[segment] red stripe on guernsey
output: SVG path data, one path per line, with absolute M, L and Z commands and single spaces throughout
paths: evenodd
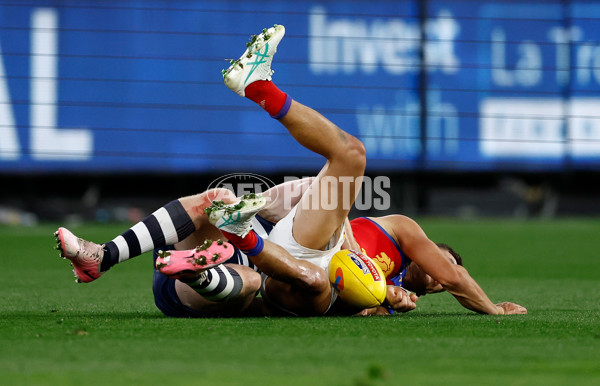
M 367 218 L 362 217 L 355 219 L 350 222 L 354 236 L 362 251 L 365 254 L 378 264 L 388 279 L 393 277 L 406 268 L 410 261 L 393 238 L 378 224 Z

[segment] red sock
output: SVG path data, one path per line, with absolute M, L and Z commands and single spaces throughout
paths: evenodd
M 263 80 L 265 81 L 256 81 L 247 86 L 245 90 L 245 96 L 262 107 L 265 110 L 272 116 L 278 115 L 286 103 L 288 95 L 282 91 L 270 81 Z
M 234 246 L 243 251 L 246 255 L 250 256 L 254 256 L 262 252 L 264 246 L 264 242 L 262 238 L 253 230 L 252 230 L 243 238 L 231 233 L 225 231 L 221 231 Z

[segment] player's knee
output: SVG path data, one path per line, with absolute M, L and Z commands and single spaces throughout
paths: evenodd
M 360 140 L 355 137 L 353 137 L 352 143 L 352 151 L 355 159 L 359 162 L 364 166 L 366 166 L 366 149 L 364 145 Z
M 237 201 L 237 197 L 235 195 L 231 190 L 224 188 L 213 188 L 208 190 L 201 194 L 202 200 L 206 200 L 210 202 L 215 201 L 223 201 L 227 203 L 232 203 Z
M 243 285 L 242 294 L 244 297 L 247 294 L 253 294 L 257 293 L 260 289 L 262 283 L 262 279 L 261 274 L 257 272 L 252 270 L 248 270 L 249 272 L 242 274 L 243 281 Z
M 196 226 L 198 227 L 202 218 L 205 216 L 205 209 L 211 206 L 213 201 L 223 201 L 227 203 L 232 203 L 238 201 L 235 195 L 231 190 L 223 188 L 214 188 L 198 194 L 181 198 L 179 200 L 190 217 Z
M 311 292 L 315 293 L 319 293 L 330 288 L 328 275 L 321 269 L 312 269 L 310 270 L 303 270 L 299 278 L 304 289 Z
M 359 169 L 363 170 L 366 166 L 366 150 L 364 144 L 360 140 L 353 136 L 348 136 L 349 138 L 344 147 L 343 152 L 344 161 L 347 166 L 355 169 Z
M 193 216 L 203 215 L 206 208 L 210 207 L 213 201 L 223 201 L 227 203 L 232 203 L 238 201 L 235 195 L 231 190 L 223 188 L 213 188 L 201 193 L 180 199 L 180 200 L 192 218 L 194 218 Z

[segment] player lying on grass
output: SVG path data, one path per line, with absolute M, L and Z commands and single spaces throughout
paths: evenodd
M 383 217 L 358 218 L 351 221 L 346 233 L 348 245 L 351 249 L 359 250 L 374 260 L 382 269 L 390 285 L 399 286 L 415 292 L 419 297 L 428 293 L 437 293 L 445 290 L 451 293 L 464 307 L 482 314 L 524 314 L 528 311 L 523 307 L 512 302 L 492 303 L 486 294 L 463 266 L 461 256 L 446 244 L 437 244 L 430 240 L 417 222 L 403 215 L 391 215 Z M 389 313 L 385 308 L 379 307 L 368 312 L 375 313 Z
M 216 225 L 268 276 L 262 285 L 263 297 L 292 313 L 304 315 L 319 315 L 325 313 L 336 299 L 336 292 L 332 290 L 325 270 L 332 255 L 339 250 L 343 239 L 343 225 L 359 191 L 366 162 L 364 148 L 359 140 L 343 131 L 316 111 L 299 103 L 278 89 L 271 81 L 271 60 L 285 31 L 284 26 L 275 26 L 254 37 L 239 60 L 234 61 L 223 74 L 226 85 L 235 92 L 257 103 L 274 118 L 279 120 L 301 145 L 325 157 L 327 162 L 295 206 L 271 229 L 268 243 L 255 232 L 248 233 L 249 224 L 243 220 L 239 229 L 226 219 Z M 228 260 L 231 251 L 226 244 L 207 245 L 185 252 L 167 252 L 156 260 L 161 271 L 179 279 L 176 283 L 158 279 L 154 281 L 155 293 L 168 294 L 167 298 L 157 300 L 157 305 L 166 313 L 175 316 L 191 311 L 227 314 L 247 310 L 253 302 L 252 296 L 261 285 L 260 276 L 244 265 L 218 265 Z M 198 240 L 199 233 L 189 238 L 197 230 L 201 230 L 202 237 L 215 236 L 216 229 L 211 230 L 201 225 L 207 221 L 202 215 L 209 203 L 218 197 L 228 203 L 234 200 L 221 190 L 210 192 L 204 196 L 175 200 L 110 242 L 102 246 L 80 240 L 62 227 L 56 232 L 62 254 L 71 260 L 79 280 L 87 282 L 96 279 L 113 265 L 159 246 L 177 244 L 176 248 L 192 248 Z M 247 205 L 236 214 L 251 217 L 265 205 L 265 199 L 253 198 L 222 209 L 214 208 L 213 218 L 218 213 L 231 216 L 237 205 Z M 332 209 L 323 209 L 321 202 L 338 204 Z M 191 267 L 181 267 L 190 259 L 194 262 Z
M 298 262 L 269 243 L 262 243 L 265 250 L 256 249 L 262 238 L 250 233 L 251 241 L 244 239 L 236 240 L 231 233 L 227 236 L 251 254 L 256 253 L 252 260 L 259 260 L 264 272 L 270 274 L 263 286 L 263 294 L 280 307 L 297 314 L 321 314 L 327 311 L 335 298 L 324 271 L 329 258 L 338 248 L 341 237 L 336 237 L 336 247 L 323 252 L 310 246 L 322 246 L 333 238 L 325 239 L 327 235 L 340 233 L 341 217 L 345 218 L 349 208 L 341 207 L 336 211 L 325 212 L 317 208 L 303 212 L 304 206 L 296 206 L 302 209 L 281 222 L 279 234 L 301 258 Z M 157 298 L 157 304 L 166 314 L 174 316 L 203 316 L 209 314 L 230 314 L 252 309 L 253 295 L 261 282 L 254 271 L 239 264 L 215 265 L 227 259 L 226 244 L 211 249 L 172 253 L 164 258 L 185 260 L 191 256 L 197 261 L 190 276 L 165 269 L 172 266 L 163 262 L 163 271 L 182 280 L 155 280 L 155 294 L 168 294 L 166 299 Z M 201 213 L 215 196 L 182 198 L 169 204 L 103 247 L 80 241 L 92 263 L 87 268 L 78 260 L 80 248 L 76 238 L 62 227 L 57 233 L 63 254 L 74 262 L 77 275 L 83 281 L 91 281 L 113 265 L 158 246 L 177 243 L 178 248 L 191 248 L 198 238 L 188 237 L 198 228 L 206 236 L 216 230 L 201 226 L 206 220 Z M 349 167 L 351 176 L 363 175 L 364 163 L 356 169 L 356 160 L 364 157 L 356 141 L 316 112 L 303 106 L 284 95 L 270 82 L 258 80 L 255 87 L 245 89 L 233 86 L 237 93 L 251 92 L 259 95 L 253 100 L 269 110 L 276 98 L 288 108 L 287 114 L 281 118 L 281 110 L 273 112 L 300 143 L 329 159 L 320 176 L 335 176 L 346 175 Z M 263 55 L 272 56 L 277 43 L 270 36 L 262 47 L 250 45 L 249 50 L 258 47 L 253 54 L 265 47 Z M 323 138 L 331 138 L 334 133 L 346 139 L 342 146 L 331 149 L 326 146 L 334 141 L 319 141 Z M 308 190 L 306 203 L 323 193 L 316 183 Z M 239 69 L 247 56 L 243 55 L 225 75 L 243 74 Z M 402 307 L 414 306 L 405 304 L 410 300 L 399 290 L 395 297 L 402 299 Z M 312 218 L 321 218 L 325 227 L 315 227 Z M 337 193 L 340 198 L 343 192 L 335 187 L 329 194 Z M 270 66 L 261 76 L 270 76 Z M 302 218 L 306 219 L 306 227 L 296 226 L 303 223 Z M 307 253 L 310 260 L 303 260 Z M 274 42 L 270 49 L 268 42 Z M 205 203 L 197 205 L 196 200 Z M 313 231 L 304 232 L 305 228 Z
M 373 256 L 374 261 L 381 267 L 389 284 L 386 298 L 388 307 L 378 307 L 368 310 L 353 310 L 346 304 L 338 302 L 334 312 L 352 313 L 361 312 L 366 315 L 371 314 L 388 314 L 391 309 L 404 312 L 415 309 L 417 298 L 414 294 L 406 295 L 402 288 L 410 290 L 421 296 L 430 293 L 436 293 L 447 290 L 466 308 L 482 314 L 524 314 L 528 311 L 523 307 L 512 302 L 492 303 L 485 293 L 462 265 L 462 257 L 446 244 L 436 244 L 428 238 L 423 230 L 414 220 L 402 215 L 391 215 L 386 217 L 362 218 L 352 220 L 346 230 L 346 239 L 341 247 L 364 252 L 368 256 Z M 287 310 L 288 297 L 281 295 L 276 306 Z M 231 239 L 236 246 L 246 240 L 238 237 Z M 325 269 L 321 274 L 326 275 Z M 255 232 L 250 231 L 249 236 Z
M 341 238 L 331 247 L 340 226 L 344 222 L 357 195 L 360 185 L 358 178 L 364 174 L 365 160 L 364 147 L 357 139 L 344 132 L 318 113 L 300 105 L 286 96 L 285 105 L 291 102 L 292 107 L 284 118 L 279 110 L 270 111 L 272 116 L 277 116 L 281 122 L 300 143 L 309 149 L 326 157 L 327 163 L 295 207 L 279 222 L 269 236 L 269 240 L 280 245 L 302 262 L 309 261 L 321 268 L 320 274 L 311 266 L 311 277 L 327 276 L 328 265 L 332 255 L 339 249 Z M 445 289 L 452 293 L 463 306 L 480 313 L 492 314 L 513 312 L 518 308 L 510 303 L 495 306 L 462 266 L 451 263 L 439 247 L 431 241 L 414 221 L 402 216 L 394 216 L 380 219 L 380 233 L 397 241 L 398 268 L 408 264 L 407 255 L 416 263 L 408 276 L 408 280 L 416 284 L 420 272 L 420 281 L 433 280 L 431 291 Z M 311 312 L 313 306 L 318 314 L 328 311 L 335 299 L 335 292 L 326 289 L 326 284 L 311 287 L 318 290 L 318 295 L 304 303 L 305 298 L 289 280 L 277 280 L 277 270 L 272 273 L 263 271 L 269 276 L 265 282 L 266 298 L 283 309 L 295 313 Z M 244 81 L 250 77 L 256 63 L 264 57 L 258 49 L 255 55 L 247 55 L 248 51 L 224 73 L 225 84 L 240 95 L 247 97 L 265 108 L 281 92 L 269 81 L 270 77 L 261 77 L 251 84 Z M 332 197 L 338 205 L 334 210 L 325 210 L 319 206 L 313 208 L 310 204 L 332 202 Z M 321 182 L 331 176 L 337 184 L 332 184 L 329 190 L 325 190 L 330 196 L 324 195 Z M 378 244 L 367 236 L 361 239 L 365 248 L 367 241 L 376 246 L 374 251 L 367 251 L 376 257 Z M 350 176 L 350 192 L 344 191 L 343 177 Z M 229 240 L 236 244 L 247 241 L 226 234 Z M 265 45 L 264 53 L 270 58 L 269 41 Z M 271 74 L 271 69 L 264 64 L 262 70 L 267 74 Z M 327 292 L 331 292 L 331 302 L 327 304 Z M 344 194 L 348 194 L 350 200 L 344 201 Z M 362 226 L 366 233 L 371 229 L 367 226 Z M 331 252 L 319 252 L 325 248 Z M 257 237 L 251 233 L 252 240 Z

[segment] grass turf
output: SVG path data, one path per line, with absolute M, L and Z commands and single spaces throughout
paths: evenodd
M 337 385 L 435 384 L 520 385 L 600 385 L 600 264 L 597 242 L 600 231 L 600 220 L 558 220 L 553 222 L 497 220 L 469 222 L 439 219 L 421 219 L 422 226 L 433 240 L 449 243 L 463 255 L 465 265 L 494 302 L 510 300 L 528 307 L 529 316 L 481 316 L 464 309 L 448 294 L 422 296 L 417 311 L 388 318 L 276 318 L 183 320 L 166 318 L 154 307 L 151 289 L 151 257 L 147 254 L 117 266 L 95 283 L 75 285 L 67 262 L 58 258 L 52 234 L 56 226 L 45 225 L 34 228 L 0 227 L 2 259 L 0 310 L 0 384 L 65 385 L 94 384 Z M 117 225 L 89 225 L 72 228 L 79 236 L 105 243 L 129 226 Z

